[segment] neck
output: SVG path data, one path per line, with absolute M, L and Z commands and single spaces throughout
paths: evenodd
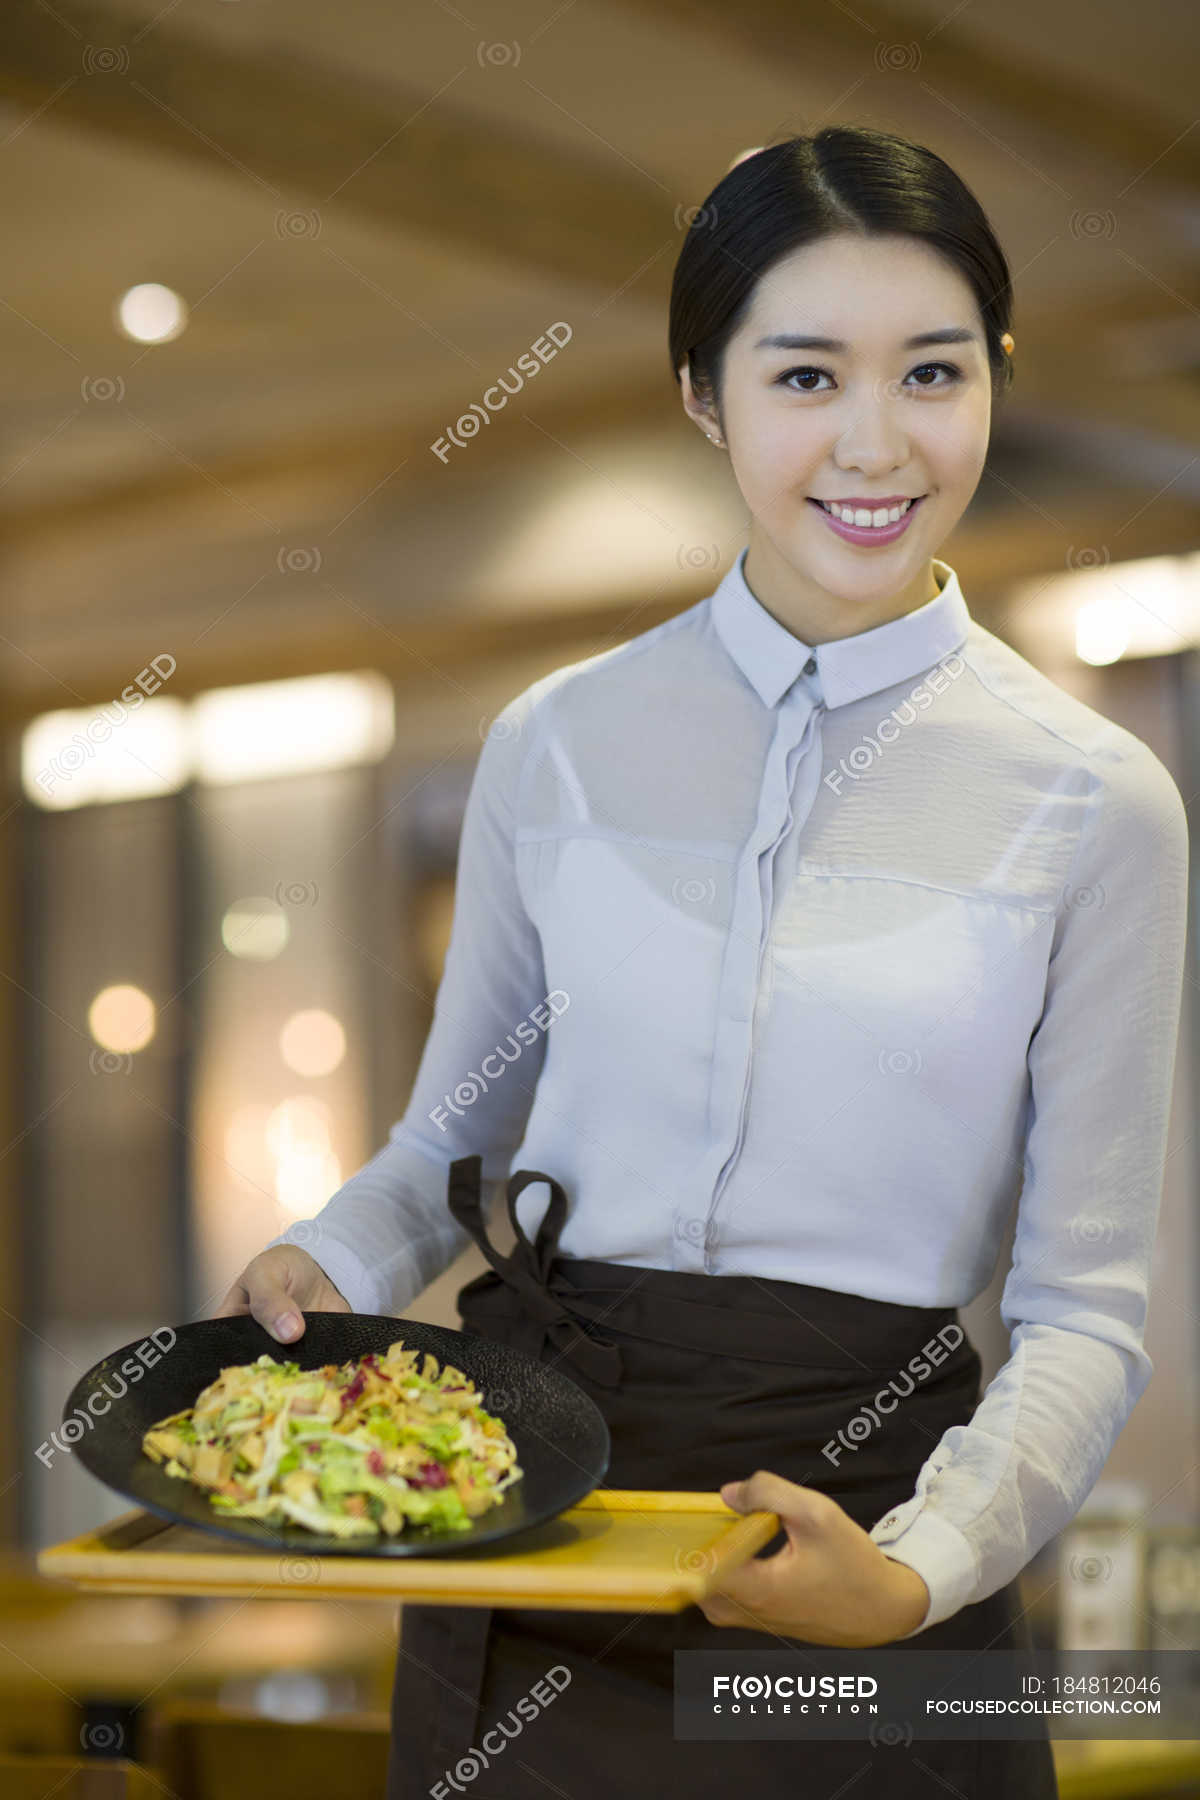
M 920 608 L 940 593 L 941 587 L 932 558 L 900 591 L 890 591 L 880 598 L 856 599 L 827 590 L 784 560 L 769 539 L 752 530 L 742 574 L 753 596 L 777 622 L 803 642 L 813 646 L 860 634 Z

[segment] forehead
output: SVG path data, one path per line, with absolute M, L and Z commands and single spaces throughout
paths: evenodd
M 892 236 L 869 238 L 857 233 L 834 234 L 787 254 L 771 266 L 759 280 L 738 338 L 748 344 L 764 333 L 793 331 L 836 337 L 854 344 L 887 346 L 919 332 L 952 325 L 979 331 L 978 309 L 971 286 L 957 268 L 928 245 L 910 237 Z

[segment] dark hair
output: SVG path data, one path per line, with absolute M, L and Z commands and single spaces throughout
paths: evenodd
M 922 241 L 945 257 L 971 284 L 982 316 L 994 392 L 999 396 L 1012 381 L 1011 359 L 1000 342 L 1010 323 L 1012 294 L 1008 263 L 979 202 L 956 173 L 934 151 L 896 135 L 861 127 L 829 126 L 810 137 L 794 136 L 748 155 L 723 176 L 694 215 L 675 266 L 669 311 L 669 348 L 674 379 L 686 358 L 696 394 L 719 408 L 726 345 L 748 313 L 758 281 L 781 257 L 836 232 L 849 231 L 868 237 L 901 234 Z

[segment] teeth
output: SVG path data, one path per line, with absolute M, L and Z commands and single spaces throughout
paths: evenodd
M 819 502 L 827 512 L 847 523 L 862 527 L 880 527 L 896 521 L 914 504 L 913 500 L 909 500 L 889 509 L 883 508 L 872 510 L 864 508 L 851 508 L 829 503 Z

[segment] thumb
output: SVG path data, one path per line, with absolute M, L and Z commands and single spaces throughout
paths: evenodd
M 291 1291 L 285 1275 L 279 1270 L 269 1268 L 261 1272 L 251 1272 L 254 1277 L 249 1282 L 249 1309 L 252 1315 L 277 1341 L 290 1342 L 304 1334 L 305 1324 L 298 1302 Z
M 816 1524 L 820 1497 L 815 1492 L 769 1471 L 758 1470 L 745 1479 L 724 1484 L 720 1490 L 721 1497 L 727 1505 L 738 1512 L 767 1511 L 778 1514 L 782 1522 L 789 1526 Z
M 304 1333 L 304 1320 L 299 1310 L 282 1289 L 266 1291 L 257 1297 L 251 1308 L 253 1316 L 277 1341 L 288 1343 Z

